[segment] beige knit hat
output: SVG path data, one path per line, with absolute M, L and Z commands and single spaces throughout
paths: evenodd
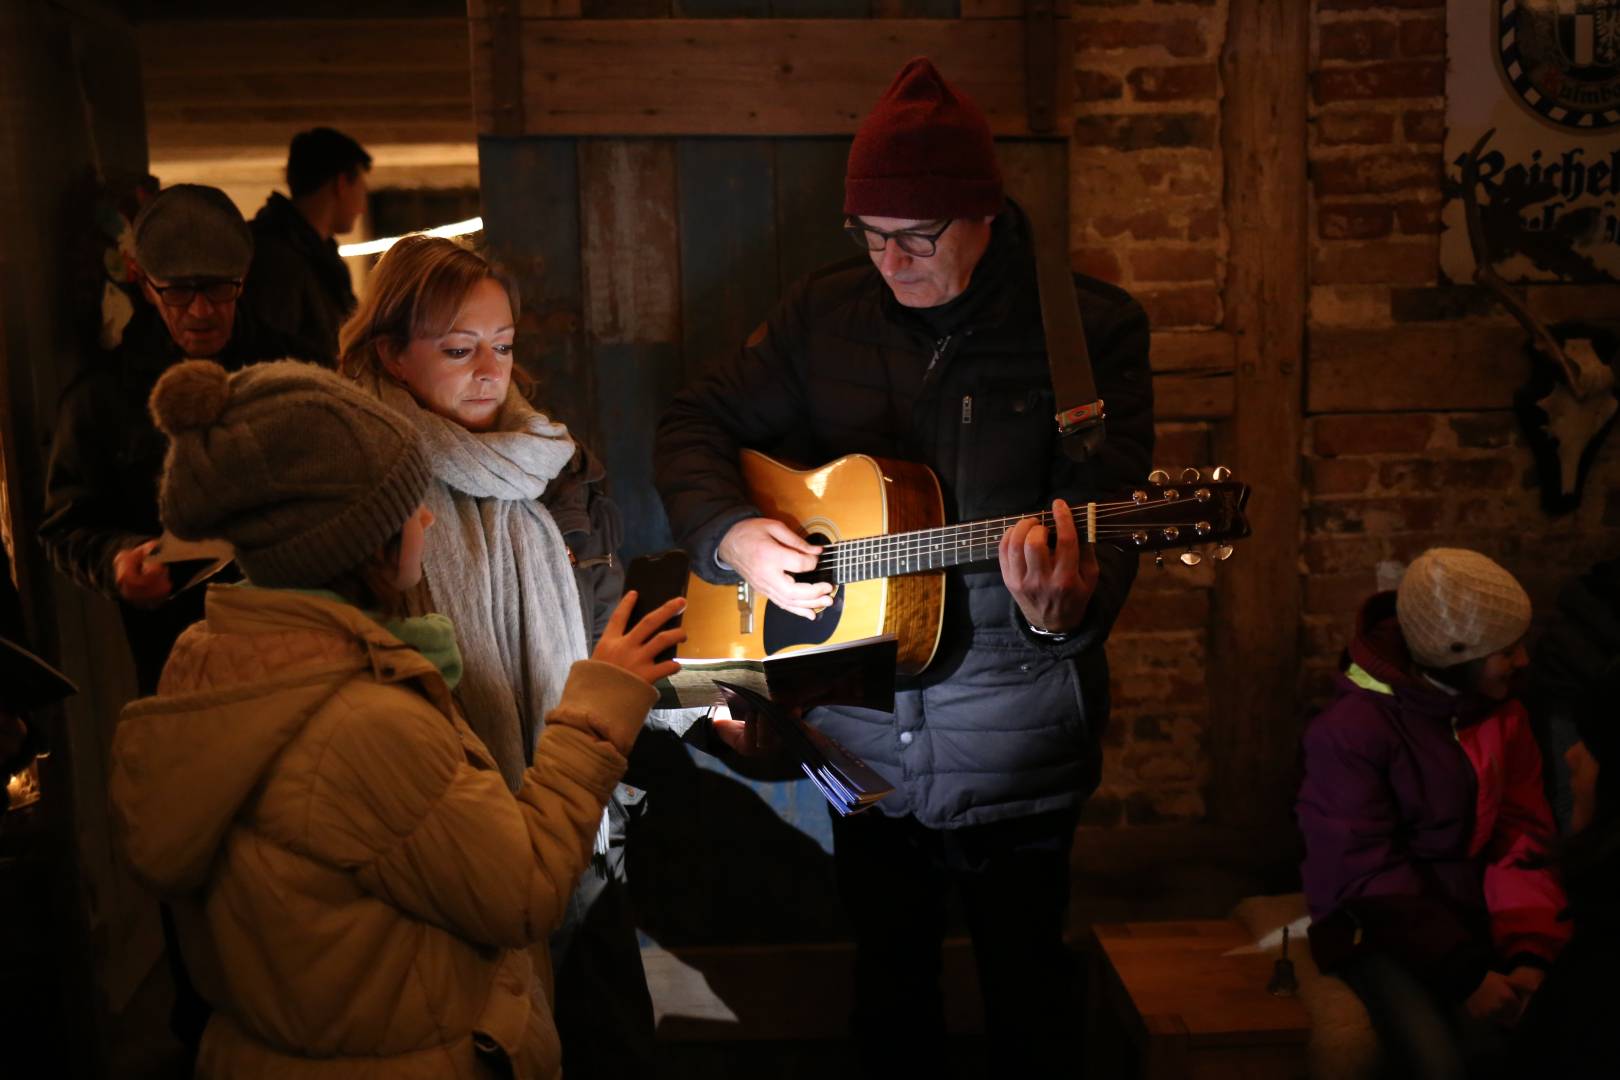
M 1524 636 L 1531 621 L 1531 602 L 1525 590 L 1509 572 L 1488 557 L 1467 549 L 1431 548 L 1413 560 L 1397 590 L 1397 619 L 1411 654 L 1422 665 L 1440 670 L 1510 648 Z
M 170 439 L 158 504 L 163 525 L 182 540 L 225 539 L 235 546 L 238 565 L 253 583 L 269 587 L 316 587 L 363 563 L 396 534 L 425 496 L 431 475 L 414 429 L 394 412 L 331 371 L 288 360 L 254 365 L 230 375 L 213 361 L 188 360 L 164 372 L 151 394 L 150 407 L 156 424 Z

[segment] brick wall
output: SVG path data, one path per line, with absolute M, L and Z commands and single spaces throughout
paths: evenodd
M 1611 436 L 1589 477 L 1583 505 L 1570 516 L 1550 520 L 1540 509 L 1532 458 L 1510 410 L 1513 391 L 1525 381 L 1524 332 L 1480 289 L 1439 279 L 1445 108 L 1445 0 L 1313 0 L 1310 162 L 1310 277 L 1301 573 L 1304 577 L 1302 704 L 1322 700 L 1359 603 L 1429 545 L 1468 545 L 1494 556 L 1521 578 L 1544 615 L 1563 580 L 1602 556 L 1620 551 L 1620 439 Z M 1075 267 L 1125 286 L 1144 302 L 1156 329 L 1220 332 L 1224 264 L 1219 56 L 1225 44 L 1227 1 L 1075 0 L 1078 119 L 1071 162 Z M 1200 820 L 1208 778 L 1206 666 L 1212 571 L 1154 570 L 1148 561 L 1113 640 L 1115 718 L 1105 744 L 1104 784 L 1085 812 L 1088 825 L 1140 825 Z M 1531 308 L 1548 321 L 1620 311 L 1620 286 L 1538 286 L 1527 290 Z M 1224 420 L 1161 422 L 1158 461 L 1168 466 L 1209 463 Z
M 1076 0 L 1072 12 L 1076 41 L 1076 130 L 1071 153 L 1071 252 L 1076 269 L 1121 285 L 1143 302 L 1155 330 L 1212 330 L 1222 322 L 1225 245 L 1223 229 L 1219 59 L 1227 26 L 1227 0 L 1183 3 L 1141 0 Z M 1170 565 L 1160 571 L 1145 559 L 1136 589 L 1112 637 L 1113 719 L 1106 738 L 1103 782 L 1082 819 L 1089 825 L 1143 825 L 1194 821 L 1203 818 L 1209 769 L 1204 735 L 1208 717 L 1204 672 L 1213 572 Z M 1195 421 L 1160 423 L 1155 460 L 1170 468 L 1212 464 L 1211 424 Z
M 1529 369 L 1523 353 L 1524 332 L 1481 289 L 1441 282 L 1438 268 L 1445 104 L 1445 0 L 1316 0 L 1311 160 L 1313 219 L 1306 444 L 1307 504 L 1304 527 L 1306 697 L 1321 699 L 1361 598 L 1394 579 L 1413 556 L 1435 543 L 1472 546 L 1503 562 L 1530 590 L 1539 616 L 1548 612 L 1561 582 L 1597 559 L 1620 550 L 1620 444 L 1610 437 L 1593 469 L 1579 510 L 1555 520 L 1541 512 L 1533 460 L 1509 408 Z M 1530 306 L 1545 320 L 1620 312 L 1620 286 L 1530 288 Z

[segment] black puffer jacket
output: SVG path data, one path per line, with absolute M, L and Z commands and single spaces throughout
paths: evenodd
M 289 198 L 273 192 L 251 223 L 254 240 L 254 256 L 241 300 L 257 321 L 303 343 L 313 358 L 332 366 L 336 361 L 340 327 L 357 306 L 351 276 L 334 240 L 322 238 Z
M 1108 408 L 1108 443 L 1093 462 L 1079 466 L 1064 456 L 1053 426 L 1054 404 L 1025 217 L 1009 204 L 965 295 L 951 305 L 958 322 L 939 327 L 897 304 L 870 261 L 858 256 L 803 279 L 737 354 L 678 395 L 659 426 L 656 481 L 676 536 L 705 577 L 727 580 L 715 561 L 717 544 L 733 523 L 758 514 L 742 488 L 736 453 L 746 446 L 811 465 L 856 452 L 923 462 L 940 477 L 948 516 L 959 521 L 1038 510 L 1056 496 L 1084 501 L 1140 482 L 1149 468 L 1153 436 L 1148 323 L 1140 306 L 1118 287 L 1075 276 L 1098 389 Z M 1058 643 L 1038 638 L 1020 616 L 995 563 L 949 571 L 944 635 L 933 666 L 901 690 L 894 715 L 847 709 L 819 709 L 814 722 L 892 779 L 898 792 L 878 805 L 886 814 L 911 814 L 930 827 L 962 826 L 1075 806 L 1096 787 L 1100 739 L 1108 715 L 1108 673 L 1104 642 L 1136 573 L 1136 556 L 1105 546 L 1098 548 L 1102 577 L 1079 632 Z
M 117 599 L 112 563 L 116 553 L 161 535 L 156 498 L 168 442 L 152 423 L 146 402 L 160 374 L 183 357 L 157 312 L 143 303 L 125 332 L 122 344 L 112 352 L 95 357 L 63 393 L 48 466 L 44 515 L 37 535 L 54 565 L 78 584 Z M 120 604 L 143 695 L 152 693 L 172 644 L 185 627 L 202 618 L 203 588 L 194 589 L 150 611 Z M 216 360 L 230 371 L 255 362 L 285 358 L 310 359 L 307 347 L 258 324 L 239 306 L 231 339 Z

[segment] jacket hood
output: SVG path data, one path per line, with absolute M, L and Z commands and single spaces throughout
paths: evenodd
M 449 715 L 449 691 L 432 663 L 352 606 L 306 594 L 217 585 L 208 591 L 206 620 L 190 628 L 175 647 L 157 696 L 133 702 L 124 710 L 114 742 L 114 766 L 109 788 L 115 824 L 133 870 L 160 894 L 182 893 L 202 885 L 225 833 L 278 755 L 303 729 L 308 720 L 353 677 L 369 669 L 381 682 L 419 680 L 430 699 Z
M 1355 632 L 1346 650 L 1347 668 L 1353 664 L 1379 682 L 1391 687 L 1415 688 L 1421 683 L 1412 673 L 1412 659 L 1397 621 L 1394 590 L 1376 594 L 1365 602 L 1357 616 Z
M 1419 674 L 1401 631 L 1396 614 L 1396 592 L 1386 591 L 1374 595 L 1365 602 L 1357 618 L 1356 631 L 1345 651 L 1341 678 L 1347 684 L 1363 691 L 1396 697 L 1407 708 L 1419 713 L 1453 717 L 1462 726 L 1476 722 L 1501 706 L 1500 702 L 1469 692 L 1455 693 L 1442 688 Z

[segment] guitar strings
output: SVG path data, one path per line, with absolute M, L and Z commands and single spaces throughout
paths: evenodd
M 815 570 L 806 576 L 823 579 L 830 574 L 835 582 L 885 576 L 879 569 L 925 560 L 931 564 L 937 558 L 943 564 L 937 568 L 990 558 L 999 547 L 1000 539 L 1009 527 L 1030 516 L 1043 525 L 1052 525 L 1057 518 L 1048 510 L 1037 514 L 1012 516 L 937 527 L 905 533 L 859 538 L 827 545 Z M 1194 506 L 1179 499 L 1162 498 L 1143 502 L 1129 501 L 1096 504 L 1096 521 L 1179 505 Z M 1095 529 L 1098 539 L 1127 539 L 1142 531 L 1154 531 L 1170 528 L 1196 528 L 1198 521 L 1158 521 L 1150 524 L 1100 525 Z M 1069 511 L 1078 526 L 1088 507 L 1084 503 Z M 1186 539 L 1194 544 L 1211 538 L 1194 535 Z M 919 569 L 936 569 L 931 565 Z

